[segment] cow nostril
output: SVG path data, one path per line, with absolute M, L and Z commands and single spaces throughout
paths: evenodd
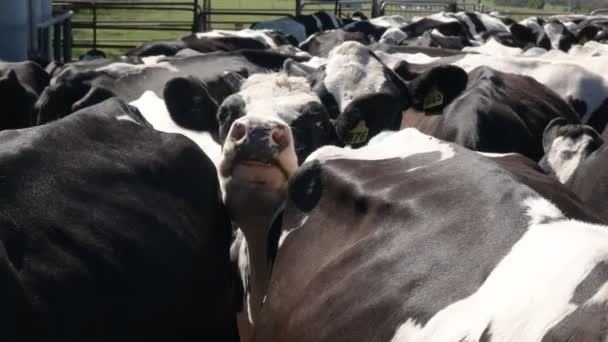
M 244 124 L 238 122 L 236 123 L 235 123 L 232 129 L 231 136 L 232 140 L 237 141 L 242 139 L 246 134 L 246 128 Z
M 284 146 L 288 144 L 288 136 L 286 130 L 282 129 L 283 128 L 279 128 L 274 130 L 273 131 L 271 136 L 273 142 L 280 146 Z

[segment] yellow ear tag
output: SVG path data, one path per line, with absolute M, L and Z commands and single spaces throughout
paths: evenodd
M 424 111 L 427 111 L 435 108 L 443 104 L 444 98 L 443 94 L 435 87 L 433 87 L 430 92 L 427 96 L 424 101 L 423 107 Z
M 345 140 L 345 144 L 359 144 L 364 143 L 368 140 L 369 130 L 364 120 L 362 120 L 351 130 L 350 130 Z

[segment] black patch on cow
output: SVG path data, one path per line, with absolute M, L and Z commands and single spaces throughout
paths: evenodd
M 587 301 L 596 294 L 601 287 L 608 282 L 608 263 L 602 262 L 596 265 L 593 269 L 587 276 L 577 287 L 570 302 L 580 305 Z
M 605 341 L 608 336 L 608 309 L 605 304 L 598 304 L 584 305 L 580 306 L 573 312 L 567 316 L 560 322 L 551 328 L 542 338 L 541 342 L 585 341 Z
M 211 96 L 206 85 L 201 81 L 193 77 L 181 78 L 173 78 L 165 85 L 164 94 L 165 102 L 168 110 L 173 121 L 180 126 L 189 129 L 199 131 L 207 131 L 216 136 L 218 128 L 217 122 L 214 115 L 217 111 L 218 107 L 217 103 Z
M 486 29 L 486 28 L 482 21 L 479 19 L 478 14 L 470 12 L 466 12 L 467 17 L 473 22 L 477 34 L 483 33 Z
M 324 11 L 321 11 L 316 13 L 312 16 L 315 16 L 321 23 L 321 31 L 323 31 L 337 28 L 333 21 L 332 21 L 331 17 L 328 13 Z
M 83 108 L 94 105 L 112 97 L 116 96 L 112 91 L 102 88 L 94 86 L 84 95 L 85 96 L 73 104 L 71 110 L 72 112 L 77 111 Z
M 268 48 L 268 45 L 256 39 L 230 36 L 222 37 L 202 37 L 200 38 L 195 35 L 191 35 L 183 38 L 182 39 L 186 47 L 200 52 L 207 53 L 221 51 L 234 51 L 243 49 L 260 50 Z
M 164 55 L 167 56 L 173 56 L 186 47 L 186 43 L 181 40 L 157 40 L 153 41 L 147 41 L 143 43 L 139 46 L 127 52 L 126 56 L 132 56 L 143 57 Z
M 492 325 L 491 321 L 486 328 L 484 330 L 481 336 L 480 337 L 479 342 L 491 342 L 492 337 L 491 330 L 491 323 Z
M 284 204 L 274 215 L 271 221 L 270 227 L 268 231 L 267 248 L 266 252 L 267 254 L 268 261 L 270 265 L 270 273 L 272 270 L 272 266 L 276 258 L 278 250 L 278 246 L 282 230 L 283 220 Z
M 289 181 L 288 188 L 288 192 L 289 200 L 292 201 L 299 210 L 305 212 L 309 212 L 315 208 L 321 199 L 323 186 L 321 178 L 322 167 L 319 161 L 316 160 L 305 164 L 293 175 Z
M 567 101 L 569 105 L 573 108 L 578 115 L 579 117 L 583 117 L 587 111 L 587 105 L 586 101 L 577 98 L 575 99 L 571 97 L 568 97 Z

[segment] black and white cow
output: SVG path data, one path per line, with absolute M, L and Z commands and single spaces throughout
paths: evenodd
M 213 341 L 238 341 L 233 294 L 234 278 L 229 260 L 230 226 L 226 211 L 218 195 L 219 189 L 213 164 L 195 144 L 180 135 L 162 133 L 152 129 L 135 109 L 116 99 L 112 99 L 60 120 L 38 127 L 0 132 L 0 168 L 2 172 L 0 211 L 0 274 L 3 304 L 0 309 L 3 327 L 15 320 L 14 331 L 20 341 Z M 2 329 L 3 340 L 14 341 L 4 334 L 12 331 Z M 9 289 L 10 300 L 4 300 Z
M 517 154 L 491 158 L 423 134 L 413 129 L 407 129 L 379 139 L 360 149 L 325 147 L 312 154 L 292 178 L 288 187 L 288 203 L 271 241 L 279 242 L 267 295 L 251 341 L 297 342 L 312 341 L 366 341 L 370 342 L 455 341 L 563 341 L 574 335 L 579 342 L 605 340 L 607 336 L 601 320 L 608 314 L 606 288 L 608 280 L 608 227 L 586 222 L 598 222 L 571 193 L 554 180 L 538 172 L 534 164 Z
M 336 47 L 347 41 L 355 41 L 360 43 L 363 45 L 369 45 L 371 42 L 369 37 L 365 33 L 359 32 L 353 32 L 337 29 L 338 30 L 327 31 L 316 33 L 309 37 L 299 45 L 299 48 L 313 56 L 322 57 L 327 57 L 330 51 Z
M 239 72 L 243 74 L 250 74 L 280 69 L 285 59 L 294 57 L 270 51 L 252 50 L 243 50 L 236 52 L 222 52 L 185 58 L 176 58 L 157 61 L 152 61 L 148 64 L 136 64 L 120 62 L 104 63 L 100 65 L 80 66 L 67 68 L 52 80 L 52 84 L 42 94 L 36 105 L 38 123 L 41 124 L 64 116 L 74 111 L 99 102 L 113 96 L 118 96 L 126 101 L 134 101 L 141 97 L 146 91 L 151 91 L 162 98 L 163 90 L 167 81 L 175 77 L 191 75 L 206 83 L 211 94 L 216 101 L 221 101 L 233 91 L 224 81 L 223 74 L 227 71 Z
M 216 138 L 222 147 L 217 165 L 224 201 L 233 222 L 239 229 L 237 244 L 233 246 L 235 262 L 239 263 L 245 297 L 240 327 L 243 340 L 247 340 L 249 326 L 255 322 L 266 288 L 266 283 L 269 273 L 266 261 L 266 239 L 268 228 L 274 214 L 282 205 L 285 199 L 287 181 L 306 157 L 318 147 L 336 143 L 335 131 L 325 108 L 305 78 L 288 76 L 285 72 L 252 75 L 246 80 L 235 74 L 228 74 L 224 77 L 232 79 L 229 83 L 238 84 L 238 91 L 224 100 L 217 110 L 217 116 L 208 109 L 208 93 L 201 82 L 191 78 L 176 78 L 167 83 L 164 94 L 167 107 L 173 118 L 188 117 L 191 113 L 200 112 L 206 115 L 205 124 L 196 128 L 200 131 L 207 130 Z
M 468 76 L 462 73 L 460 83 L 466 84 L 466 88 L 461 94 L 457 88 L 455 93 L 450 94 L 454 101 L 445 100 L 444 93 L 454 90 L 455 77 L 444 80 L 444 88 L 431 88 L 423 82 L 414 82 L 413 91 L 416 96 L 413 101 L 413 106 L 403 114 L 402 127 L 415 127 L 424 132 L 438 138 L 456 143 L 477 151 L 500 153 L 517 152 L 537 161 L 544 155 L 542 142 L 544 129 L 554 118 L 562 118 L 570 123 L 578 123 L 578 118 L 572 109 L 556 94 L 530 77 L 505 73 L 486 67 L 480 67 L 471 71 Z M 423 76 L 422 80 L 433 78 L 432 69 L 427 76 Z
M 273 20 L 256 23 L 251 26 L 251 29 L 258 30 L 274 30 L 282 32 L 295 38 L 300 43 L 304 41 L 314 33 L 337 29 L 344 26 L 342 19 L 335 16 L 334 12 L 320 11 L 309 15 L 289 16 Z

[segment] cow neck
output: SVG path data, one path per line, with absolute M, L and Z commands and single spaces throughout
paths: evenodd
M 267 254 L 267 242 L 269 230 L 272 222 L 273 210 L 260 210 L 258 214 L 248 218 L 247 222 L 240 226 L 247 243 L 249 260 L 250 274 L 250 308 L 253 321 L 255 323 L 257 314 L 261 308 L 262 302 L 268 286 L 270 274 L 270 266 Z

